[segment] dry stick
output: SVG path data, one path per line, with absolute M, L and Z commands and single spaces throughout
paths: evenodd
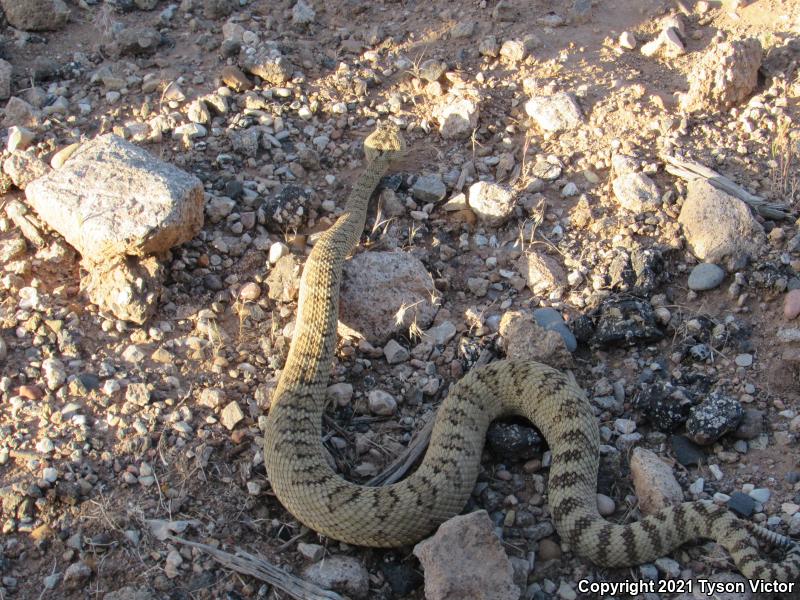
M 371 486 L 389 485 L 400 480 L 424 453 L 427 448 L 435 421 L 433 417 L 416 435 L 404 452 L 399 455 L 384 471 L 366 482 L 366 485 Z
M 792 217 L 790 209 L 783 205 L 768 202 L 764 198 L 752 194 L 728 178 L 699 163 L 674 156 L 665 156 L 666 171 L 674 175 L 689 181 L 699 178 L 705 179 L 713 186 L 747 203 L 763 216 L 772 219 L 787 219 Z
M 170 534 L 167 538 L 179 543 L 193 547 L 205 552 L 210 555 L 222 565 L 237 572 L 255 577 L 276 587 L 298 600 L 346 600 L 346 597 L 324 589 L 314 584 L 292 575 L 273 565 L 263 559 L 237 548 L 236 554 L 228 553 L 209 545 L 190 541 Z

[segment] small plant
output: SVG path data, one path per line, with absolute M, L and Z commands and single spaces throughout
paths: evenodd
M 800 160 L 798 160 L 798 131 L 791 128 L 791 121 L 787 118 L 782 118 L 777 126 L 770 150 L 770 187 L 774 198 L 788 205 L 795 205 L 800 199 L 800 176 L 797 171 L 800 166 Z

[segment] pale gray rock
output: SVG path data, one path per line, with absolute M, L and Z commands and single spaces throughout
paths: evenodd
M 460 139 L 469 137 L 477 126 L 479 111 L 478 102 L 470 98 L 454 97 L 450 96 L 439 106 L 434 110 L 433 115 L 439 125 L 440 134 L 446 139 Z
M 353 385 L 345 382 L 341 382 L 328 386 L 326 393 L 327 398 L 333 401 L 340 406 L 345 406 L 349 404 L 353 396 L 354 390 Z
M 59 233 L 85 257 L 89 257 L 95 263 L 128 255 L 140 256 L 163 252 L 194 237 L 202 227 L 204 194 L 202 182 L 195 177 L 153 156 L 145 150 L 112 134 L 106 134 L 79 147 L 61 168 L 35 180 L 26 189 L 27 200 L 45 222 Z
M 382 390 L 374 389 L 369 392 L 368 397 L 368 405 L 371 413 L 380 416 L 392 416 L 397 410 L 397 400 L 390 394 Z
M 12 65 L 6 60 L 0 59 L 0 100 L 7 100 L 11 95 L 11 88 L 12 82 L 11 80 L 13 69 Z
M 750 259 L 759 255 L 766 242 L 766 237 L 762 226 L 756 221 L 746 203 L 720 190 L 703 180 L 697 179 L 688 183 L 687 195 L 677 221 L 682 224 L 685 237 L 689 248 L 698 259 L 707 262 L 719 264 L 727 260 L 731 270 L 741 268 Z
M 63 28 L 69 20 L 70 12 L 67 6 L 63 0 L 0 0 L 0 5 L 9 24 L 18 29 L 29 31 L 53 31 Z
M 340 309 L 340 332 L 345 335 L 363 337 L 375 346 L 383 346 L 395 333 L 405 330 L 413 324 L 422 329 L 429 327 L 437 310 L 434 304 L 435 289 L 431 278 L 421 261 L 412 255 L 401 251 L 389 252 L 363 252 L 345 263 L 342 283 Z
M 41 117 L 40 113 L 33 105 L 15 95 L 9 98 L 4 110 L 4 114 L 3 125 L 7 127 L 16 126 L 37 128 L 39 126 Z
M 442 524 L 433 536 L 417 544 L 413 552 L 419 559 L 425 572 L 425 600 L 519 600 L 521 593 L 513 581 L 513 567 L 494 531 L 494 525 L 485 510 L 480 511 L 454 517 Z
M 83 587 L 92 575 L 92 570 L 87 564 L 82 561 L 79 561 L 68 566 L 65 572 L 63 583 L 66 588 L 72 590 Z
M 645 515 L 654 513 L 663 508 L 683 502 L 683 492 L 673 473 L 672 468 L 658 457 L 654 452 L 641 447 L 636 447 L 633 451 L 630 463 L 631 475 L 641 511 Z
M 516 200 L 513 190 L 506 186 L 484 181 L 480 181 L 470 186 L 468 198 L 468 205 L 475 214 L 480 222 L 489 227 L 498 227 L 504 224 L 513 214 Z
M 648 212 L 657 210 L 661 204 L 658 187 L 646 174 L 634 172 L 629 172 L 616 177 L 612 185 L 615 196 L 622 207 L 634 213 Z
M 440 175 L 424 175 L 417 178 L 410 190 L 411 194 L 414 199 L 424 203 L 439 202 L 445 197 L 447 189 Z
M 323 588 L 336 591 L 347 595 L 355 599 L 367 598 L 369 591 L 369 573 L 366 568 L 358 558 L 351 556 L 332 556 L 306 567 L 303 571 L 304 577 Z
M 292 23 L 296 25 L 306 25 L 312 23 L 316 17 L 316 13 L 306 0 L 298 0 L 292 9 Z
M 574 97 L 570 93 L 560 92 L 549 96 L 535 96 L 526 103 L 525 108 L 528 115 L 532 118 L 543 131 L 553 132 L 572 129 L 580 125 L 584 120 L 582 112 Z
M 725 277 L 725 271 L 718 266 L 712 263 L 700 263 L 693 268 L 688 279 L 688 288 L 695 291 L 704 291 L 714 289 L 720 285 Z
M 34 181 L 47 175 L 51 168 L 31 151 L 23 152 L 17 151 L 10 154 L 3 163 L 3 171 L 19 189 L 24 190 Z
M 383 351 L 388 363 L 391 364 L 398 364 L 407 360 L 410 356 L 410 352 L 395 340 L 391 339 L 386 344 Z
M 220 415 L 220 422 L 229 430 L 233 430 L 240 421 L 244 419 L 244 414 L 240 406 L 236 401 L 232 401 L 228 405 L 224 407 Z
M 689 71 L 689 90 L 681 99 L 681 107 L 688 112 L 703 111 L 715 113 L 739 104 L 753 92 L 758 82 L 758 73 L 762 59 L 762 46 L 757 38 L 746 39 L 710 44 L 707 51 L 697 65 Z
M 529 312 L 517 311 L 508 311 L 503 314 L 499 324 L 499 332 L 502 338 L 507 358 L 538 362 L 546 364 L 558 369 L 571 368 L 573 360 L 563 336 L 558 331 L 546 329 L 537 323 L 533 316 Z

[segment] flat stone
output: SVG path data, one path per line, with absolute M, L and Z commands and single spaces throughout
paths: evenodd
M 550 96 L 537 96 L 530 99 L 525 105 L 525 109 L 528 115 L 532 117 L 541 130 L 553 132 L 572 129 L 582 124 L 584 120 L 582 112 L 574 97 L 570 93 L 561 92 Z
M 717 265 L 710 263 L 700 263 L 693 268 L 688 279 L 688 288 L 695 291 L 704 291 L 714 289 L 720 285 L 725 277 L 725 271 Z
M 727 507 L 737 514 L 745 518 L 749 518 L 755 510 L 755 500 L 748 495 L 738 491 L 731 494 L 729 499 L 727 502 Z
M 537 323 L 539 325 L 545 329 L 557 332 L 564 340 L 566 347 L 569 352 L 574 352 L 577 348 L 577 340 L 572 332 L 564 321 L 561 313 L 551 308 L 541 308 L 533 310 L 533 316 Z
M 513 568 L 499 540 L 494 532 L 494 525 L 485 510 L 480 511 L 454 517 L 442 524 L 433 536 L 417 544 L 413 552 L 419 559 L 425 574 L 425 599 L 430 600 L 519 600 L 521 591 L 513 582 Z
M 26 189 L 27 200 L 45 222 L 58 232 L 83 255 L 90 257 L 94 262 L 129 255 L 138 256 L 165 252 L 173 246 L 189 241 L 200 231 L 203 223 L 204 189 L 200 180 L 127 141 L 112 134 L 105 134 L 81 146 L 63 166 L 32 182 Z

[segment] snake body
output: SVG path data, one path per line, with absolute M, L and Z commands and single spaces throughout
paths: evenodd
M 760 559 L 753 537 L 769 539 L 771 534 L 708 501 L 695 501 L 673 506 L 624 526 L 607 521 L 597 512 L 596 489 L 599 458 L 598 423 L 581 389 L 561 373 L 543 364 L 521 361 L 498 361 L 471 371 L 453 387 L 439 409 L 427 454 L 416 471 L 400 482 L 383 487 L 368 487 L 345 481 L 328 466 L 321 442 L 321 426 L 328 379 L 336 344 L 339 292 L 343 263 L 361 238 L 370 196 L 395 159 L 405 151 L 404 142 L 394 127 L 378 127 L 366 140 L 367 167 L 353 186 L 342 215 L 318 240 L 308 258 L 301 279 L 297 319 L 288 357 L 274 394 L 267 421 L 264 450 L 266 468 L 273 491 L 286 508 L 305 525 L 332 538 L 359 546 L 396 547 L 416 542 L 463 508 L 476 482 L 486 430 L 493 419 L 513 414 L 527 418 L 543 433 L 553 454 L 548 486 L 549 505 L 557 531 L 577 554 L 605 567 L 629 566 L 651 561 L 696 538 L 711 538 L 725 547 L 745 577 L 792 582 L 800 577 L 800 554 L 792 550 L 780 563 Z

